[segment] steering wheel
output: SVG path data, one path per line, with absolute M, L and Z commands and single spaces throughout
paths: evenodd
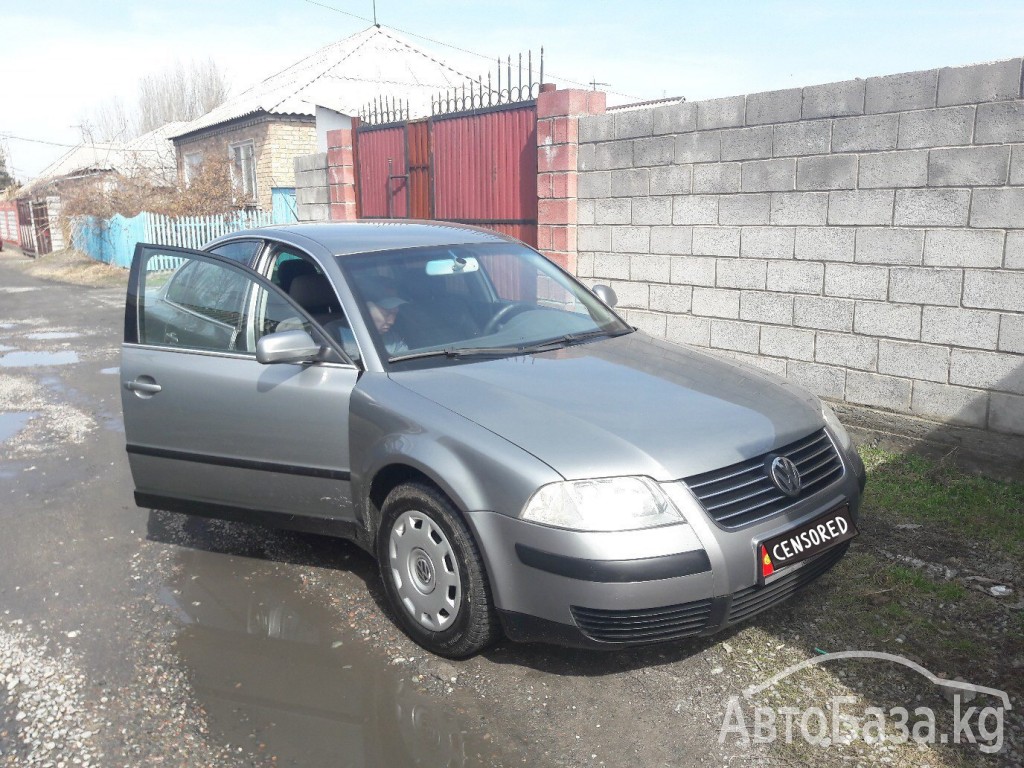
M 534 305 L 526 303 L 519 302 L 509 304 L 503 307 L 493 316 L 489 320 L 482 331 L 482 335 L 488 335 L 493 333 L 513 316 L 534 309 Z

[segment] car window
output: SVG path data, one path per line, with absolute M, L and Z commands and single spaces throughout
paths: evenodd
M 262 242 L 258 240 L 241 240 L 227 243 L 208 249 L 212 253 L 238 262 L 244 264 L 249 264 L 261 247 Z

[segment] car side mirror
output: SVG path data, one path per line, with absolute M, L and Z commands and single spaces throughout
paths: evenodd
M 601 284 L 593 285 L 592 291 L 601 301 L 610 307 L 614 307 L 617 303 L 617 296 L 614 290 L 609 286 Z
M 262 364 L 293 363 L 314 361 L 321 354 L 322 348 L 305 330 L 297 329 L 267 334 L 258 340 L 256 350 L 256 360 Z

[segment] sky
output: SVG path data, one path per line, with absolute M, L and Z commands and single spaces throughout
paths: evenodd
M 376 0 L 376 20 L 464 71 L 486 71 L 489 60 L 545 47 L 545 72 L 562 85 L 602 82 L 612 104 L 684 95 L 689 101 L 1024 56 L 1024 3 L 1019 0 L 862 0 L 856 3 L 821 0 L 620 1 L 586 0 L 504 0 Z M 117 96 L 128 105 L 136 100 L 139 78 L 194 59 L 212 58 L 226 75 L 235 94 L 323 46 L 366 28 L 373 20 L 374 0 L 49 0 L 44 3 L 0 0 L 0 141 L 15 176 L 24 182 L 38 173 L 82 138 L 80 125 L 99 105 Z

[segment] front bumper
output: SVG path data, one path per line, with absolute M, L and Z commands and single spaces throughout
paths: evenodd
M 849 548 L 847 542 L 784 570 L 757 587 L 756 544 L 846 503 L 856 521 L 863 485 L 863 468 L 855 454 L 844 457 L 846 471 L 834 484 L 772 518 L 731 531 L 715 524 L 681 485 L 671 492 L 690 524 L 637 531 L 610 533 L 584 533 L 558 530 L 487 511 L 467 515 L 485 559 L 496 604 L 507 635 L 516 641 L 537 641 L 577 647 L 612 648 L 671 641 L 687 637 L 709 635 L 743 621 L 787 599 L 835 565 Z

